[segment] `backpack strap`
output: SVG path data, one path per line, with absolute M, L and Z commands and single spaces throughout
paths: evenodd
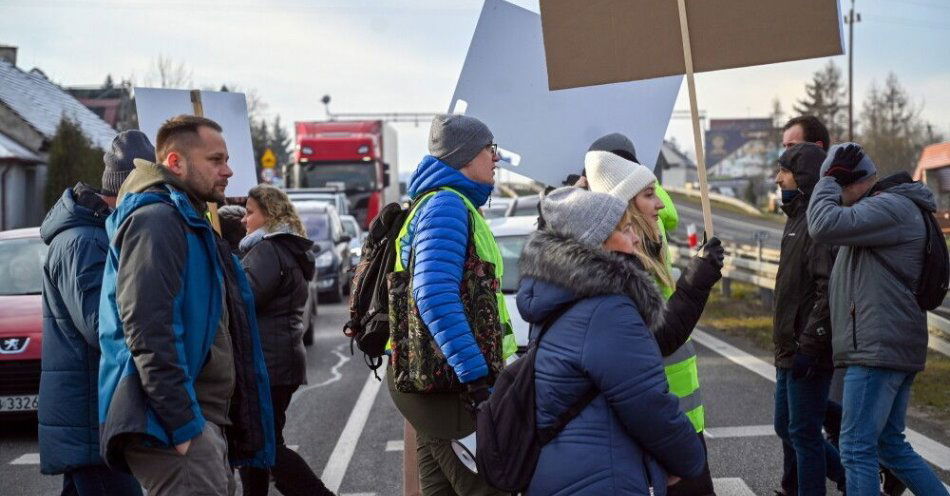
M 909 282 L 893 268 L 893 266 L 872 248 L 867 248 L 867 250 L 890 274 L 910 291 L 916 297 L 919 292 L 919 288 L 913 288 Z M 926 263 L 928 250 L 930 245 L 931 227 L 931 222 L 928 216 L 932 218 L 932 213 L 917 206 L 920 211 L 924 225 L 925 230 L 924 247 L 921 274 L 927 270 Z M 921 276 L 918 280 L 918 284 L 923 279 Z
M 585 394 L 565 411 L 558 415 L 553 425 L 543 428 L 537 430 L 538 439 L 542 445 L 547 444 L 590 404 L 599 395 L 599 390 L 595 387 L 591 387 Z M 537 336 L 534 341 L 534 346 L 538 346 L 541 339 L 555 322 L 576 304 L 576 301 L 563 305 L 550 315 L 545 320 Z

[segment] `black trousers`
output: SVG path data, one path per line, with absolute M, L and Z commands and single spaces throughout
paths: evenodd
M 708 463 L 708 451 L 707 453 L 707 461 L 704 467 L 704 472 L 698 477 L 688 479 L 684 479 L 672 486 L 667 488 L 667 496 L 715 496 L 713 483 Z M 698 435 L 705 449 L 706 445 L 703 433 L 701 431 Z
M 276 442 L 276 465 L 269 470 L 246 467 L 239 468 L 244 496 L 264 496 L 268 494 L 270 478 L 273 474 L 276 489 L 285 496 L 308 495 L 333 495 L 299 455 L 285 445 L 282 431 L 286 422 L 286 412 L 293 394 L 300 386 L 271 386 L 271 393 L 274 415 Z

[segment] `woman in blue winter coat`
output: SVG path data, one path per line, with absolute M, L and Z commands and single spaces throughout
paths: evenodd
M 706 452 L 686 416 L 679 410 L 677 398 L 669 393 L 660 352 L 650 329 L 660 322 L 664 301 L 652 280 L 631 254 L 639 240 L 633 232 L 626 204 L 610 195 L 563 187 L 546 196 L 541 207 L 548 227 L 531 235 L 520 260 L 522 279 L 516 303 L 522 317 L 536 328 L 567 307 L 543 337 L 536 356 L 536 420 L 539 428 L 554 425 L 555 419 L 593 387 L 601 393 L 549 443 L 543 446 L 528 495 L 649 495 L 665 496 L 668 485 L 703 472 Z

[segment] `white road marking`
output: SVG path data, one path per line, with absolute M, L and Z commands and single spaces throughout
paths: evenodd
M 286 447 L 291 450 L 295 452 L 297 452 L 299 449 L 299 445 L 287 445 Z
M 338 492 L 344 476 L 366 423 L 377 394 L 382 382 L 376 379 L 374 372 L 370 372 L 357 400 L 323 471 L 321 479 L 329 490 L 333 492 Z M 384 360 L 383 366 L 377 371 L 382 376 L 385 372 L 387 364 Z
M 405 443 L 404 440 L 392 440 L 387 442 L 385 449 L 386 452 L 399 451 L 404 451 L 405 447 Z
M 8 464 L 13 465 L 38 465 L 40 462 L 40 458 L 39 453 L 26 453 L 15 459 Z
M 735 363 L 763 377 L 771 382 L 775 382 L 775 370 L 774 366 L 701 330 L 695 329 L 692 335 L 695 342 L 717 353 Z M 950 448 L 907 427 L 904 432 L 905 436 L 918 454 L 931 463 L 943 470 L 950 470 Z
M 352 358 L 343 352 L 349 344 L 341 344 L 330 352 L 334 354 L 338 357 L 338 361 L 330 370 L 331 377 L 328 379 L 319 383 L 305 386 L 296 391 L 291 401 L 291 405 L 298 400 L 302 393 L 317 388 L 323 387 L 339 381 L 342 377 L 342 374 L 339 369 Z
M 755 494 L 741 478 L 714 478 L 713 481 L 715 493 L 719 496 L 755 496 Z
M 772 382 L 775 382 L 776 371 L 774 366 L 758 358 L 699 329 L 695 329 L 692 334 L 693 340 L 703 346 L 717 353 L 731 361 L 755 373 Z
M 758 437 L 766 437 L 775 435 L 774 426 L 770 425 L 751 425 L 747 426 L 726 427 L 708 428 L 704 430 L 705 437 L 718 439 L 725 438 Z

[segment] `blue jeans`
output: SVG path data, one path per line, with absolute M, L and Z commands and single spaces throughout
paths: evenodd
M 114 471 L 103 465 L 83 467 L 67 472 L 63 476 L 63 487 L 61 496 L 142 496 L 142 490 L 140 485 L 134 477 L 126 473 Z
M 840 442 L 841 455 L 847 474 L 847 492 L 854 495 L 879 494 L 878 462 L 889 469 L 916 495 L 948 495 L 947 491 L 931 469 L 906 441 L 904 435 L 906 410 L 915 373 L 859 366 L 851 366 L 845 371 L 843 405 L 844 412 Z
M 782 440 L 787 465 L 794 459 L 797 470 L 797 478 L 795 486 L 788 487 L 792 481 L 783 479 L 783 489 L 790 493 L 795 494 L 789 490 L 797 486 L 797 495 L 825 495 L 825 477 L 844 487 L 844 470 L 840 462 L 838 452 L 822 435 L 821 431 L 827 409 L 828 395 L 832 375 L 832 371 L 817 371 L 810 376 L 799 379 L 793 378 L 790 370 L 777 368 L 775 419 L 775 431 Z

